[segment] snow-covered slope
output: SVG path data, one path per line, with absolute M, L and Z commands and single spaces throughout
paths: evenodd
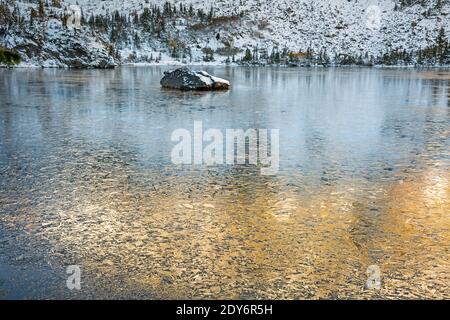
M 64 8 L 49 7 L 44 20 L 38 17 L 31 18 L 30 13 L 32 9 L 38 12 L 38 6 L 34 3 L 23 2 L 17 1 L 16 6 L 12 6 L 13 1 L 8 1 L 14 20 L 7 23 L 3 23 L 0 27 L 0 46 L 14 50 L 20 53 L 22 60 L 20 66 L 27 67 L 34 67 L 38 66 L 49 67 L 106 68 L 115 66 L 118 63 L 110 53 L 110 44 L 104 34 L 93 32 L 90 28 L 83 26 L 77 30 L 64 27 L 62 21 L 59 16 L 63 14 Z M 18 12 L 14 13 L 14 8 Z
M 436 5 L 439 0 L 411 1 L 414 5 L 400 8 L 400 1 L 386 0 L 223 0 L 180 0 L 171 2 L 176 6 L 193 4 L 194 8 L 202 8 L 208 11 L 212 6 L 216 15 L 223 16 L 237 15 L 243 11 L 242 23 L 235 29 L 227 25 L 217 27 L 215 31 L 224 31 L 234 37 L 236 46 L 241 47 L 258 45 L 259 48 L 276 46 L 287 47 L 291 50 L 306 51 L 309 47 L 318 52 L 323 49 L 330 52 L 356 54 L 368 52 L 373 55 L 377 55 L 388 50 L 399 48 L 409 50 L 427 46 L 434 39 L 439 28 L 444 27 L 448 36 L 450 33 L 450 1 L 443 1 L 442 7 L 438 9 Z M 88 13 L 104 14 L 116 10 L 127 13 L 135 10 L 140 13 L 147 6 L 154 4 L 162 5 L 165 1 L 157 0 L 144 1 L 140 0 L 121 1 L 115 0 L 96 1 L 86 0 L 66 0 L 70 3 L 77 3 Z M 212 32 L 200 38 L 212 46 L 216 45 L 213 39 L 216 34 Z M 379 25 L 369 23 L 373 18 L 379 19 Z
M 172 8 L 188 8 L 191 4 L 195 13 L 200 8 L 207 14 L 213 9 L 214 19 L 207 22 L 190 17 L 181 10 L 170 17 L 166 17 L 164 31 L 156 33 L 144 31 L 141 24 L 133 24 L 133 16 L 140 16 L 146 8 L 151 8 L 155 5 L 163 8 L 165 0 L 62 0 L 62 8 L 70 4 L 80 6 L 87 21 L 90 17 L 98 15 L 111 17 L 116 11 L 127 18 L 130 23 L 120 31 L 126 33 L 126 38 L 119 41 L 112 40 L 111 29 L 90 31 L 84 26 L 82 33 L 91 38 L 78 39 L 78 44 L 87 41 L 86 47 L 97 47 L 104 55 L 108 46 L 106 39 L 112 41 L 117 55 L 116 63 L 126 62 L 155 61 L 160 63 L 169 61 L 194 63 L 209 60 L 220 62 L 231 61 L 231 55 L 236 62 L 245 57 L 248 48 L 258 58 L 267 56 L 275 51 L 293 53 L 302 57 L 302 53 L 310 52 L 316 55 L 327 56 L 332 61 L 343 54 L 354 57 L 377 58 L 388 52 L 399 50 L 410 53 L 434 45 L 439 31 L 443 29 L 446 36 L 450 38 L 450 0 L 258 0 L 170 0 Z M 11 32 L 5 36 L 0 35 L 0 45 L 14 49 L 17 33 Z M 60 47 L 67 37 L 64 31 L 54 31 L 49 38 Z M 24 1 L 15 0 L 26 16 L 29 5 Z M 183 47 L 181 55 L 173 53 Z M 40 64 L 45 64 L 46 59 L 40 59 Z M 27 1 L 36 5 L 37 1 Z

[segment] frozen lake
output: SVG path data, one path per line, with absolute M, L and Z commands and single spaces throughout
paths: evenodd
M 280 298 L 450 298 L 450 72 L 442 70 L 344 68 L 334 69 L 206 67 L 206 71 L 231 81 L 231 90 L 226 92 L 179 92 L 160 89 L 159 81 L 166 67 L 124 67 L 113 70 L 0 70 L 0 298 Z M 202 121 L 204 128 L 280 129 L 279 171 L 274 175 L 261 175 L 258 165 L 176 165 L 171 162 L 172 132 L 180 127 L 192 130 L 194 121 Z M 82 290 L 69 291 L 66 286 L 66 268 L 70 265 L 80 265 Z M 382 283 L 380 289 L 366 288 L 368 266 L 378 266 Z

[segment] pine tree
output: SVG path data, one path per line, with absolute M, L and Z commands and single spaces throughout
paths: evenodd
M 214 12 L 212 6 L 211 8 L 207 18 L 208 20 L 208 22 L 212 22 L 214 16 Z
M 245 54 L 243 58 L 243 61 L 247 61 L 248 62 L 252 60 L 252 54 L 249 48 L 247 48 L 245 52 Z
M 253 57 L 252 57 L 254 61 L 258 61 L 259 60 L 258 53 L 258 46 L 256 46 L 253 50 Z
M 205 62 L 214 61 L 214 52 L 210 47 L 206 47 L 202 49 L 202 51 L 204 54 L 203 59 Z
M 32 26 L 34 22 L 35 18 L 37 18 L 38 14 L 34 8 L 31 8 L 30 15 L 30 26 Z
M 440 63 L 443 63 L 447 54 L 448 45 L 448 41 L 443 27 L 442 26 L 438 32 L 438 34 L 436 40 L 436 56 Z
M 38 11 L 40 19 L 41 18 L 45 17 L 45 11 L 44 4 L 43 0 L 39 0 L 38 7 Z
M 202 9 L 198 9 L 197 14 L 198 17 L 201 22 L 203 22 L 205 15 L 203 10 Z

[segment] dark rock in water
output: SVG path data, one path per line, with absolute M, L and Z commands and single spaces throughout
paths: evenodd
M 161 87 L 183 90 L 228 90 L 230 85 L 229 81 L 213 76 L 204 71 L 193 71 L 186 67 L 182 67 L 171 71 L 164 72 L 164 76 L 159 83 L 163 86 Z

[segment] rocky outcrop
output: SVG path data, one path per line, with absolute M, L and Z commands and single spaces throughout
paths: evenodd
M 42 22 L 36 22 L 34 26 L 23 30 L 16 28 L 10 29 L 6 35 L 0 36 L 0 44 L 9 49 L 19 53 L 21 58 L 21 66 L 61 67 L 78 68 L 111 68 L 118 64 L 116 58 L 112 55 L 110 45 L 104 37 L 86 28 L 82 28 L 78 30 L 63 27 L 62 23 L 56 19 L 49 19 L 48 21 Z
M 204 71 L 194 71 L 186 67 L 182 67 L 171 71 L 164 72 L 164 76 L 159 83 L 163 86 L 161 87 L 167 88 L 183 90 L 201 90 L 205 91 L 212 90 L 228 90 L 230 86 L 229 81 L 211 75 Z

